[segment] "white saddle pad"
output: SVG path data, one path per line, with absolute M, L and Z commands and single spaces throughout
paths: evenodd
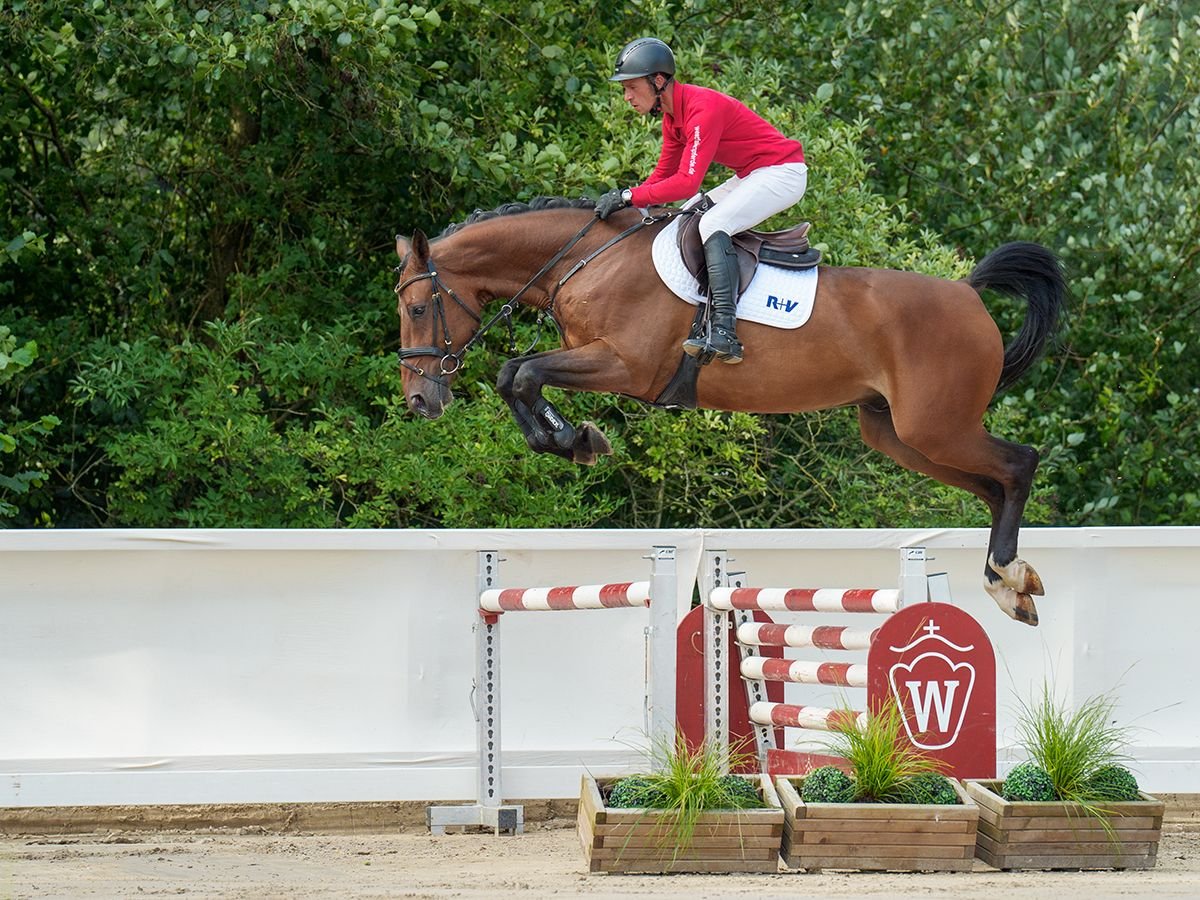
M 811 314 L 817 285 L 818 267 L 801 270 L 786 269 L 760 263 L 750 284 L 743 292 L 739 300 L 737 314 L 739 319 L 792 330 L 806 323 Z M 699 284 L 684 265 L 677 244 L 677 233 L 682 219 L 677 217 L 655 238 L 652 250 L 653 263 L 660 278 L 669 289 L 682 299 L 694 305 L 706 302 L 706 296 L 699 291 Z

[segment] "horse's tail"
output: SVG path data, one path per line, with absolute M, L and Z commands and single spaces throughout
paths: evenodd
M 1013 242 L 1002 245 L 982 259 L 967 278 L 967 283 L 977 291 L 987 288 L 1014 298 L 1027 300 L 1028 308 L 1024 322 L 1012 342 L 1006 347 L 997 392 L 1006 389 L 1021 378 L 1038 359 L 1058 330 L 1067 295 L 1067 288 L 1061 264 L 1056 255 L 1041 245 L 1030 242 Z

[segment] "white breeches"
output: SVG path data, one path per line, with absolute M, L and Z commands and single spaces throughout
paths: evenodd
M 734 176 L 707 193 L 715 205 L 702 216 L 699 226 L 700 237 L 705 241 L 718 230 L 731 235 L 750 229 L 776 214 L 796 204 L 804 195 L 807 183 L 807 166 L 803 163 L 788 163 L 757 169 L 744 178 Z M 698 194 L 683 205 L 690 206 L 701 198 Z

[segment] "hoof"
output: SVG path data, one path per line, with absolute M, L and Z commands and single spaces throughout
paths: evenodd
M 577 437 L 572 448 L 572 459 L 576 464 L 585 465 L 594 465 L 600 456 L 612 454 L 611 444 L 602 432 L 592 422 L 583 422 L 579 428 Z
M 597 454 L 590 452 L 587 448 L 577 447 L 571 450 L 572 454 L 571 461 L 578 465 L 589 466 L 594 465 L 598 459 Z
M 1008 565 L 1001 567 L 997 565 L 993 556 L 989 556 L 988 565 L 991 570 L 1000 576 L 1001 582 L 1017 592 L 1037 596 L 1044 596 L 1044 588 L 1041 578 L 1031 566 L 1020 558 L 1014 558 Z
M 992 582 L 986 578 L 984 584 L 985 589 L 993 598 L 1002 611 L 1015 620 L 1033 626 L 1038 626 L 1039 619 L 1035 604 L 1031 596 L 1027 593 L 1017 591 L 1000 581 Z

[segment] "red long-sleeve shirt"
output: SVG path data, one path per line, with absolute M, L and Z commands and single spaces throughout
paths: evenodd
M 659 162 L 650 176 L 640 185 L 632 189 L 632 203 L 639 207 L 674 202 L 692 197 L 699 189 L 712 162 L 727 166 L 742 178 L 760 167 L 805 161 L 801 142 L 787 137 L 736 99 L 711 89 L 674 82 L 673 115 L 664 115 L 662 124 L 663 144 Z

